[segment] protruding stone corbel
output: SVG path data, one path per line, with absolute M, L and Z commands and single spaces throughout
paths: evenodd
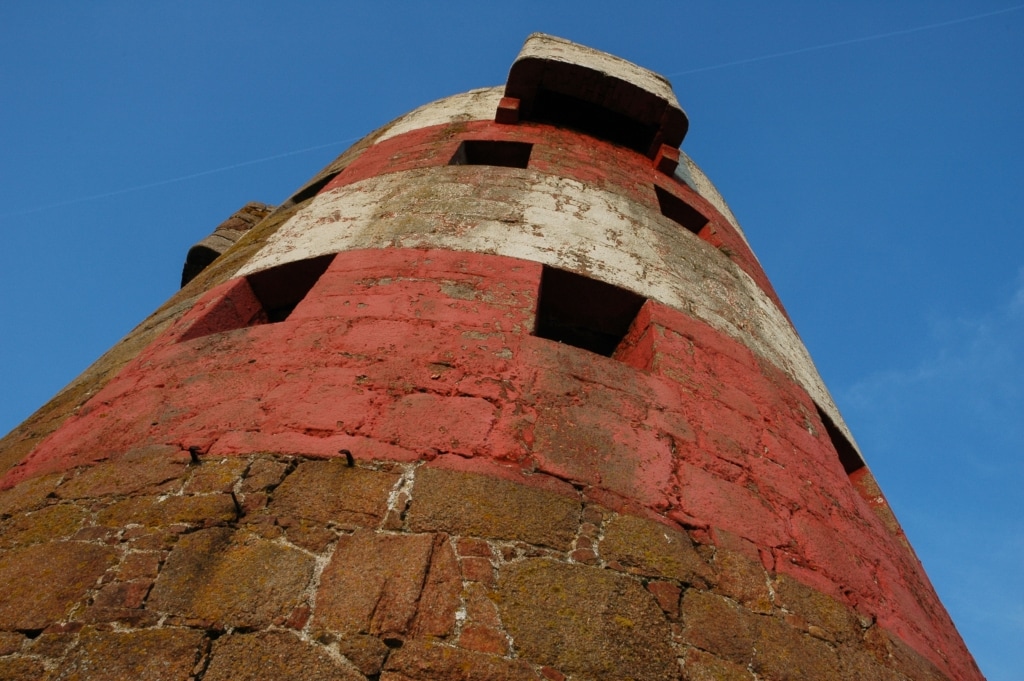
M 656 154 L 653 163 L 654 167 L 659 171 L 667 175 L 673 175 L 680 162 L 680 150 L 667 144 L 661 144 L 659 149 Z
M 520 104 L 520 99 L 513 97 L 503 97 L 500 101 L 496 110 L 495 121 L 500 124 L 515 124 L 519 122 Z

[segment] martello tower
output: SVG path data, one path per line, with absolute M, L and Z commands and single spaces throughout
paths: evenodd
M 979 679 L 980 673 L 934 593 L 733 215 L 708 179 L 679 149 L 689 123 L 666 80 L 628 62 L 549 36 L 529 37 L 503 87 L 477 90 L 424 106 L 362 139 L 276 209 L 250 204 L 189 253 L 182 290 L 41 410 L 1 441 L 0 548 L 0 679 L 344 679 L 348 680 Z

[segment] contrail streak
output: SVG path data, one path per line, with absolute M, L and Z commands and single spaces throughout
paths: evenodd
M 671 73 L 665 75 L 669 77 L 693 74 L 764 61 L 794 55 L 817 51 L 915 33 L 977 20 L 1024 9 L 1024 5 L 1017 5 L 1008 8 L 930 24 L 840 41 L 801 48 L 769 54 Z
M 125 194 L 184 181 L 196 178 L 228 171 L 236 169 L 339 145 L 354 141 L 359 138 L 354 137 L 333 142 L 237 163 L 212 169 L 106 192 L 77 198 L 27 209 L 0 214 L 0 219 L 4 218 L 24 215 L 56 208 Z

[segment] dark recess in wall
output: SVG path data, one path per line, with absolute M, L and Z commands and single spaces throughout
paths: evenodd
M 660 187 L 654 186 L 662 215 L 669 218 L 689 231 L 699 236 L 701 232 L 709 222 L 708 218 L 681 199 Z
M 338 171 L 327 175 L 302 189 L 287 200 L 281 207 L 285 207 L 300 204 L 310 199 L 320 192 L 326 185 L 338 175 L 342 171 Z
M 267 316 L 268 324 L 285 320 L 319 280 L 335 256 L 333 254 L 289 263 L 249 275 L 247 279 L 256 297 L 260 302 Z
M 612 110 L 600 104 L 590 102 L 565 94 L 540 87 L 527 115 L 527 119 L 562 127 L 571 128 L 592 136 L 623 146 L 646 155 L 649 151 L 658 132 L 657 125 L 645 125 L 630 117 Z
M 312 289 L 336 256 L 331 254 L 314 258 L 288 263 L 238 279 L 223 295 L 220 300 L 189 328 L 178 341 L 182 342 L 213 334 L 253 326 L 284 321 Z
M 865 464 L 850 441 L 845 436 L 822 409 L 816 405 L 817 412 L 825 428 L 827 434 L 847 475 L 851 475 L 862 468 Z
M 552 267 L 543 266 L 534 335 L 577 347 L 610 357 L 626 334 L 646 299 L 639 295 L 616 286 Z
M 533 144 L 521 142 L 480 140 L 467 140 L 462 142 L 448 165 L 486 165 L 519 168 L 527 168 Z

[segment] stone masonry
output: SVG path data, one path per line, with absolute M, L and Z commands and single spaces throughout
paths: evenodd
M 275 455 L 191 459 L 187 453 L 154 447 L 105 463 L 33 479 L 3 493 L 1 578 L 6 588 L 0 612 L 0 679 L 364 679 L 445 679 L 684 678 L 943 679 L 938 670 L 874 621 L 795 579 L 765 568 L 756 548 L 732 533 L 673 530 L 661 522 L 611 510 L 567 485 L 552 490 L 425 463 L 360 462 Z

